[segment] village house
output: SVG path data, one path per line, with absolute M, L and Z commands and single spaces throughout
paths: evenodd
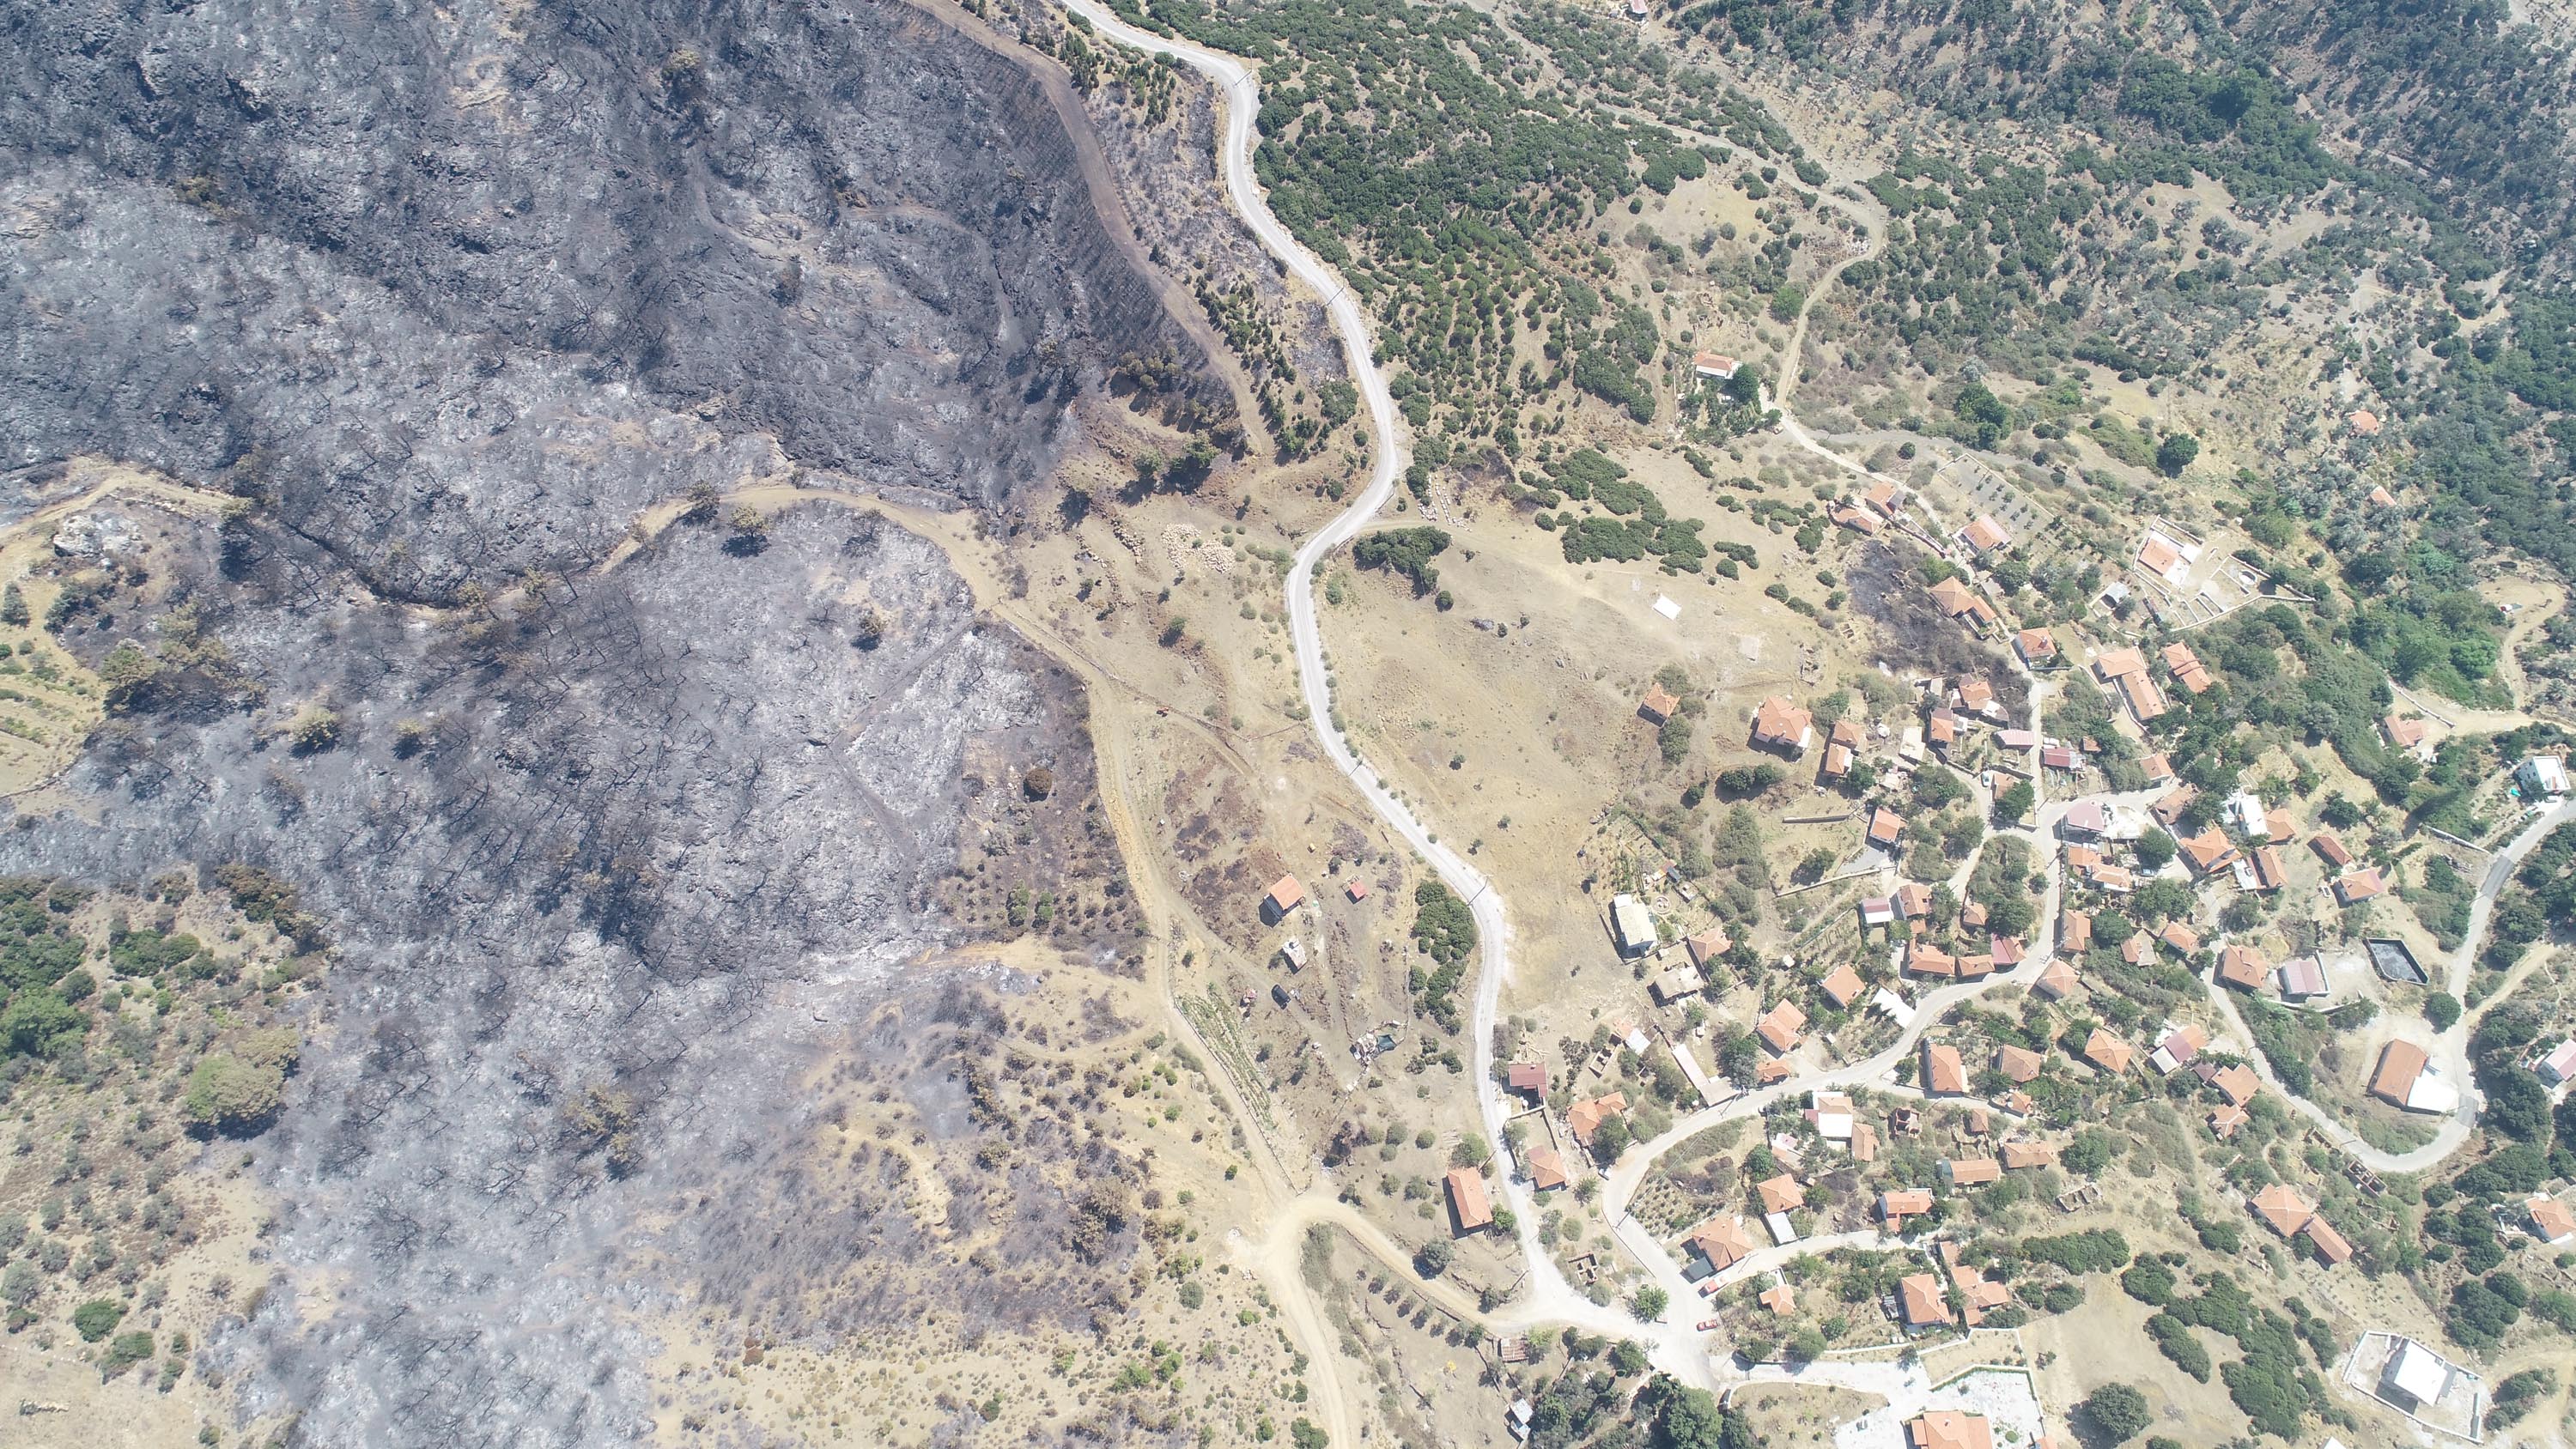
M 1803 754 L 1812 742 L 1812 713 L 1781 696 L 1770 696 L 1761 701 L 1753 716 L 1751 739 L 1754 746 L 1778 751 L 1793 758 Z
M 1896 903 L 1891 897 L 1864 897 L 1857 903 L 1863 929 L 1892 925 L 1898 916 Z
M 1567 1186 L 1569 1180 L 1566 1162 L 1560 1152 L 1550 1146 L 1533 1146 L 1527 1156 L 1528 1171 L 1534 1192 L 1561 1189 Z
M 1944 1184 L 1954 1189 L 1986 1185 L 2001 1179 L 2002 1168 L 1996 1160 L 1988 1158 L 1951 1159 L 1945 1157 L 1936 1166 Z
M 1785 1054 L 1795 1048 L 1802 1036 L 1807 1020 L 1806 1015 L 1794 1002 L 1783 1000 L 1770 1009 L 1757 1023 L 1756 1033 L 1774 1053 Z
M 2181 955 L 2187 957 L 2200 950 L 2201 938 L 2197 930 L 2183 921 L 2169 921 L 2158 934 L 2158 939 Z
M 2063 956 L 2051 960 L 2034 983 L 2034 989 L 2043 996 L 2052 1000 L 2064 999 L 2078 984 L 2078 972 Z M 2086 937 L 2089 945 L 2089 918 L 2086 922 Z
M 1904 1424 L 1905 1449 L 1995 1449 L 1990 1423 L 1985 1415 L 1950 1410 L 1928 1410 Z
M 2396 750 L 2412 753 L 2427 739 L 2427 726 L 2420 717 L 2405 717 L 2392 713 L 2382 720 L 2382 727 L 2389 744 Z
M 2211 1112 L 2209 1122 L 2213 1135 L 2221 1141 L 2229 1140 L 2249 1119 L 2249 1115 L 2240 1107 L 2230 1104 L 2223 1104 Z
M 1867 536 L 1874 535 L 1884 527 L 1884 521 L 1876 515 L 1854 506 L 1846 501 L 1836 501 L 1829 510 L 1829 518 L 1835 523 Z
M 1304 888 L 1293 875 L 1285 875 L 1275 882 L 1263 899 L 1262 914 L 1266 923 L 1277 925 L 1306 900 Z
M 2209 1078 L 2231 1105 L 2242 1107 L 2259 1092 L 2260 1083 L 2257 1074 L 2244 1064 L 2235 1064 L 2214 1072 Z
M 1712 1219 L 1693 1230 L 1688 1240 L 1689 1245 L 1705 1262 L 1709 1273 L 1721 1272 L 1753 1253 L 1754 1245 L 1740 1217 L 1727 1215 Z
M 1793 1313 L 1795 1305 L 1795 1290 L 1785 1282 L 1776 1284 L 1757 1295 L 1757 1303 L 1777 1317 L 1786 1317 Z
M 1837 1009 L 1846 1008 L 1865 990 L 1865 982 L 1847 962 L 1839 965 L 1822 979 L 1819 987 Z
M 1900 1319 L 1902 1326 L 1908 1329 L 1950 1325 L 1954 1321 L 1938 1279 L 1931 1273 L 1906 1276 L 1899 1283 Z
M 2408 1111 L 2442 1114 L 2455 1110 L 2460 1099 L 2457 1089 L 2440 1077 L 2423 1048 L 2404 1040 L 2392 1040 L 2384 1046 L 2368 1089 L 2370 1094 Z
M 2333 889 L 2338 905 L 2349 906 L 2376 898 L 2386 893 L 2387 887 L 2377 867 L 2361 867 L 2348 871 L 2334 880 Z
M 2150 1053 L 2150 1062 L 2161 1075 L 2169 1076 L 2192 1063 L 2207 1044 L 2207 1033 L 2196 1024 L 2185 1024 L 2165 1033 Z
M 1730 935 L 1722 924 L 1714 924 L 1685 938 L 1685 950 L 1693 966 L 1704 970 L 1731 949 L 1733 944 Z
M 2011 541 L 2009 533 L 1990 515 L 1981 515 L 1958 535 L 1972 550 L 1982 554 L 2008 545 Z
M 2104 1073 L 2115 1076 L 2126 1073 L 2135 1055 L 2134 1047 L 2103 1026 L 2096 1026 L 2086 1041 L 2084 1055 L 2086 1061 Z
M 2198 798 L 2199 792 L 2195 786 L 2181 784 L 2151 804 L 2149 810 L 2159 825 L 2170 830 Z
M 1534 1101 L 1544 1097 L 1547 1089 L 1548 1078 L 1544 1064 L 1516 1062 L 1507 1067 L 1507 1086 L 1510 1091 L 1519 1093 Z
M 2525 1207 L 2534 1235 L 2547 1245 L 2557 1247 L 2576 1245 L 2576 1212 L 2565 1203 L 2544 1195 L 2536 1195 L 2526 1200 Z
M 1666 723 L 1680 708 L 1681 701 L 1657 682 L 1649 688 L 1638 708 L 1639 715 L 1652 723 L 1659 725 Z
M 1622 893 L 1613 897 L 1610 910 L 1611 924 L 1621 957 L 1634 957 L 1651 951 L 1660 943 L 1651 911 L 1634 894 Z
M 2263 894 L 2280 890 L 2286 881 L 2286 868 L 2278 846 L 2274 844 L 2264 844 L 2251 853 L 2255 889 Z
M 2533 1069 L 2543 1080 L 2553 1085 L 2563 1084 L 2576 1079 L 2576 1037 L 2560 1043 L 2535 1061 Z
M 1827 781 L 1839 781 L 1849 776 L 1863 742 L 1860 730 L 1855 721 L 1846 718 L 1837 721 L 1830 733 L 1821 774 Z
M 1493 1218 L 1485 1185 L 1480 1170 L 1470 1167 L 1452 1169 L 1445 1177 L 1448 1198 L 1455 1220 L 1457 1232 L 1461 1234 L 1474 1233 L 1492 1224 Z
M 2080 768 L 2080 761 L 2075 750 L 2063 746 L 2044 746 L 2041 751 L 2041 764 L 2043 768 L 2070 772 Z
M 2284 1000 L 2303 1001 L 2325 995 L 2328 988 L 2321 962 L 2312 956 L 2302 956 L 2281 963 L 2276 974 L 2276 989 Z
M 2237 858 L 2237 849 L 2224 833 L 2213 826 L 2197 835 L 2185 838 L 2177 842 L 2180 852 L 2196 876 L 2209 876 Z
M 2247 945 L 2232 943 L 2221 949 L 2216 977 L 2219 982 L 2251 993 L 2260 990 L 2266 982 L 2270 971 L 2270 965 L 2260 951 Z
M 2535 755 L 2520 763 L 2514 778 L 2528 797 L 2553 798 L 2569 793 L 2569 777 L 2563 756 Z
M 2092 947 L 2092 918 L 2089 914 L 2068 909 L 2061 912 L 2058 934 L 2059 949 L 2064 952 L 2082 952 Z
M 1927 918 L 1931 912 L 1933 897 L 1929 887 L 1917 882 L 1905 882 L 1898 887 L 1895 899 L 1901 914 L 1909 920 Z
M 2005 1143 L 2001 1149 L 2004 1168 L 2008 1171 L 2028 1170 L 2058 1165 L 2060 1150 L 2055 1144 L 2025 1142 Z
M 1615 1091 L 1603 1096 L 1576 1103 L 1567 1112 L 1568 1128 L 1579 1144 L 1590 1147 L 1601 1124 L 1610 1117 L 1624 1114 L 1628 1106 L 1624 1093 Z
M 1942 1043 L 1926 1042 L 1923 1047 L 1923 1082 L 1926 1095 L 1965 1095 L 1969 1089 L 1968 1075 L 1961 1055 L 1956 1047 Z
M 1892 518 L 1902 509 L 1903 490 L 1893 482 L 1882 480 L 1873 483 L 1864 495 L 1865 500 L 1874 508 Z
M 1676 965 L 1657 975 L 1649 981 L 1650 994 L 1658 1005 L 1668 1006 L 1699 996 L 1705 986 L 1705 981 L 1700 971 L 1689 965 Z
M 2207 673 L 2204 666 L 2187 644 L 2176 642 L 2164 646 L 2162 656 L 2168 671 L 2177 683 L 2190 693 L 2197 695 L 2209 689 L 2214 682 Z
M 2050 631 L 2045 627 L 2020 630 L 2016 639 L 2016 650 L 2027 665 L 2036 668 L 2055 661 L 2057 654 L 2056 644 Z
M 2338 838 L 2330 832 L 2322 832 L 2310 839 L 2310 848 L 2328 867 L 2340 870 L 2350 866 L 2355 858 Z
M 1882 849 L 1892 849 L 1901 841 L 1904 829 L 1904 821 L 1891 810 L 1881 806 L 1874 809 L 1866 836 L 1869 845 Z
M 1998 1047 L 1995 1066 L 2006 1078 L 2017 1083 L 2028 1083 L 2041 1074 L 2045 1059 L 2042 1054 L 2017 1046 L 2008 1044 Z
M 1694 371 L 1697 376 L 1722 381 L 1731 380 L 1738 367 L 1736 359 L 1713 351 L 1697 351 L 1693 359 Z

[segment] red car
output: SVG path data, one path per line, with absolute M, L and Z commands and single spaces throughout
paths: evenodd
M 1696 1331 L 1703 1332 L 1710 1332 L 1715 1330 L 1720 1326 L 1721 1320 L 1713 1318 L 1701 1321 L 1696 1325 Z
M 1720 1286 L 1713 1278 L 1702 1282 L 1697 1289 L 1704 1296 L 1712 1297 L 1716 1295 Z

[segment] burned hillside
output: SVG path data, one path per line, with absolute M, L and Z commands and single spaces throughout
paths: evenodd
M 1064 441 L 1067 405 L 1125 359 L 1156 358 L 1184 413 L 1232 414 L 1195 344 L 1136 265 L 1133 240 L 1102 220 L 1064 113 L 1030 74 L 906 5 L 465 6 L 410 12 L 220 2 L 178 8 L 92 1 L 23 10 L 12 29 L 15 104 L 0 121 L 16 265 L 7 272 L 0 419 L 21 464 L 94 453 L 275 501 L 278 512 L 389 596 L 445 601 L 463 584 L 587 562 L 652 500 L 742 477 L 756 435 L 796 460 L 939 498 L 991 503 L 1045 475 Z M 682 446 L 690 422 L 713 428 L 719 446 Z
M 370 599 L 309 542 L 258 521 L 157 534 L 146 583 L 106 582 L 62 637 L 93 664 L 160 619 L 185 619 L 194 651 L 218 640 L 237 707 L 134 709 L 110 721 L 64 783 L 99 809 L 27 818 L 0 843 L 0 871 L 52 870 L 99 882 L 146 880 L 181 865 L 244 862 L 293 893 L 289 909 L 335 957 L 301 1071 L 258 1162 L 283 1211 L 275 1245 L 280 1279 L 244 1336 L 213 1347 L 248 1383 L 253 1408 L 300 1409 L 315 1443 L 419 1443 L 526 1433 L 565 1443 L 622 1441 L 644 1395 L 635 1330 L 594 1300 L 600 1282 L 620 1284 L 615 1307 L 641 1314 L 763 1270 L 758 1235 L 711 1234 L 667 1277 L 630 1256 L 636 1223 L 672 1215 L 759 1162 L 815 1112 L 794 1081 L 897 981 L 899 965 L 960 933 L 929 901 L 958 856 L 969 760 L 1055 761 L 1054 831 L 1083 838 L 1091 773 L 1077 692 L 1027 644 L 976 619 L 966 590 L 929 543 L 840 505 L 809 504 L 764 521 L 756 549 L 722 527 L 679 523 L 612 569 L 429 616 Z M 1107 962 L 1133 945 L 1120 919 L 1063 939 Z M 861 1274 L 878 1243 L 861 1233 L 837 1239 L 840 1265 Z

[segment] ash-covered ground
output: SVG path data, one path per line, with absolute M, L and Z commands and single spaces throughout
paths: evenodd
M 246 500 L 229 523 L 156 532 L 148 567 L 110 573 L 63 636 L 93 666 L 125 639 L 161 659 L 63 781 L 90 802 L 0 833 L 0 868 L 135 881 L 178 866 L 255 865 L 292 890 L 335 960 L 286 1114 L 252 1149 L 283 1210 L 272 1244 L 281 1286 L 240 1334 L 203 1350 L 257 1409 L 298 1411 L 297 1442 L 321 1445 L 614 1444 L 650 1430 L 641 1317 L 778 1280 L 788 1245 L 837 1283 L 910 1230 L 821 1214 L 787 1240 L 687 1230 L 694 1205 L 777 1199 L 778 1146 L 811 1122 L 794 1084 L 899 987 L 898 964 L 958 932 L 931 904 L 978 803 L 960 780 L 997 762 L 1051 768 L 1065 838 L 1092 835 L 1090 753 L 1074 683 L 1010 633 L 977 623 L 969 594 L 931 546 L 862 512 L 809 503 L 747 542 L 719 520 L 675 525 L 606 573 L 590 573 L 655 503 L 822 467 L 904 496 L 990 504 L 1048 476 L 1089 394 L 1126 358 L 1175 358 L 1183 412 L 1224 406 L 1198 352 L 1097 214 L 1060 114 L 1025 74 L 904 4 L 71 4 L 9 6 L 12 105 L 1 109 L 0 441 L 18 513 L 80 456 L 110 457 Z M 339 715 L 336 742 L 299 751 L 287 728 L 317 708 Z M 1113 913 L 1078 947 L 1111 966 L 1133 921 Z M 1078 1295 L 1031 1295 L 1023 1316 L 1084 1314 Z

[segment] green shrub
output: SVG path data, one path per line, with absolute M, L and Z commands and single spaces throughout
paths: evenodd
M 94 1343 L 106 1337 L 123 1317 L 126 1311 L 123 1305 L 112 1300 L 94 1299 L 79 1305 L 73 1312 L 71 1322 L 83 1340 Z

